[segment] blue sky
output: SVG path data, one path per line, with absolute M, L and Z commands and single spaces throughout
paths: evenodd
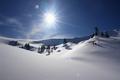
M 0 35 L 3 36 L 11 37 L 16 38 L 25 38 L 42 39 L 55 38 L 74 37 L 79 37 L 88 35 L 92 33 L 95 26 L 97 26 L 101 29 L 100 30 L 106 31 L 104 30 L 111 30 L 120 27 L 120 0 L 0 0 Z M 52 27 L 49 27 L 44 24 L 43 23 L 43 14 L 50 11 L 54 11 L 57 16 L 58 22 L 57 21 L 55 25 L 52 25 Z

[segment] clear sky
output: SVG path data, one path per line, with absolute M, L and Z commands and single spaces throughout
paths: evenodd
M 73 37 L 79 37 L 88 35 L 92 33 L 95 26 L 97 26 L 101 29 L 100 30 L 106 31 L 104 30 L 111 30 L 120 27 L 120 0 L 0 0 L 0 35 L 3 36 L 18 38 L 28 38 L 41 39 L 54 38 Z M 51 12 L 54 13 L 55 17 L 56 17 L 56 21 L 54 24 L 50 25 L 46 25 L 44 22 L 44 14 Z

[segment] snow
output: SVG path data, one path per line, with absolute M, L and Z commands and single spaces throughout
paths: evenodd
M 60 53 L 55 51 L 49 56 L 47 56 L 43 54 L 38 54 L 38 53 L 26 50 L 13 46 L 12 46 L 5 44 L 5 41 L 11 41 L 9 40 L 0 38 L 0 80 L 120 80 L 120 39 L 115 37 L 107 38 L 95 37 L 88 40 L 84 41 L 83 41 L 77 44 L 70 43 L 66 43 L 70 46 L 71 50 L 66 50 L 63 46 L 63 44 L 57 46 L 61 51 Z M 96 43 L 96 45 L 93 45 L 93 41 L 97 42 Z

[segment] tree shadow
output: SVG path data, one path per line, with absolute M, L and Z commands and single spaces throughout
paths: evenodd
M 107 48 L 99 44 L 94 44 L 97 46 L 103 48 Z

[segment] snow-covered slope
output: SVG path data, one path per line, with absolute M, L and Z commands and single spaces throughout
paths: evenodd
M 99 55 L 100 54 L 101 56 L 101 54 L 105 55 L 106 54 L 111 55 L 115 55 L 116 57 L 116 54 L 120 55 L 119 51 L 120 53 L 120 42 L 119 38 L 115 37 L 108 38 L 104 38 L 95 36 L 94 38 L 90 38 L 90 39 L 83 42 L 81 42 L 73 48 L 75 49 L 70 52 L 75 54 L 72 55 L 77 55 L 78 57 L 80 51 L 81 52 L 82 50 L 82 54 L 92 54 L 90 53 L 95 54 L 93 53 L 97 54 L 96 53 Z M 94 44 L 95 43 L 97 44 Z
M 49 56 L 41 55 L 35 52 L 33 52 L 19 48 L 5 44 L 2 41 L 0 44 L 0 80 L 120 80 L 120 49 L 120 40 L 117 38 L 105 38 L 95 37 L 80 43 L 76 45 L 69 43 L 68 43 L 71 48 L 72 46 L 72 50 L 65 51 L 64 49 L 60 49 L 63 50 L 60 55 L 56 55 L 56 52 L 55 52 Z M 93 45 L 93 40 L 96 44 Z M 59 45 L 60 48 L 62 48 L 62 45 Z

